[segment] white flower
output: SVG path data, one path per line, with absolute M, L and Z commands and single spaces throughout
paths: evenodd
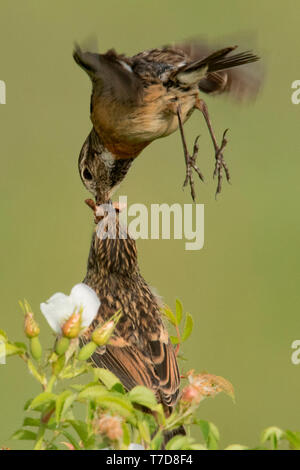
M 128 450 L 145 450 L 143 446 L 139 444 L 133 443 L 131 443 L 128 448 Z
M 81 325 L 83 329 L 89 326 L 96 316 L 100 305 L 100 301 L 94 290 L 85 284 L 81 283 L 73 287 L 69 296 L 62 293 L 54 293 L 46 303 L 40 303 L 40 308 L 42 313 L 45 317 L 51 328 L 58 334 L 62 333 L 62 326 L 74 312 L 76 310 L 82 309 Z

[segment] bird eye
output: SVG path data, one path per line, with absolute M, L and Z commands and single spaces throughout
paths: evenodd
M 88 169 L 86 167 L 83 172 L 83 176 L 86 180 L 90 180 L 92 179 L 92 175 Z

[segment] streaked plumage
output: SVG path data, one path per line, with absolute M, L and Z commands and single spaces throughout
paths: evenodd
M 94 129 L 103 145 L 115 160 L 135 158 L 148 145 L 155 139 L 167 136 L 176 131 L 180 125 L 179 114 L 182 125 L 187 121 L 195 109 L 201 110 L 207 122 L 209 119 L 207 109 L 200 97 L 201 93 L 212 94 L 229 93 L 240 100 L 247 96 L 254 96 L 259 88 L 260 80 L 244 71 L 236 68 L 257 61 L 258 57 L 251 52 L 233 53 L 236 47 L 223 48 L 211 54 L 200 44 L 191 42 L 142 52 L 132 57 L 117 54 L 113 49 L 104 54 L 84 52 L 77 46 L 74 52 L 74 59 L 88 74 L 92 80 L 91 117 Z M 209 129 L 214 142 L 216 162 L 216 171 L 218 175 L 224 169 L 222 152 L 217 144 L 210 125 Z M 192 187 L 191 168 L 198 169 L 185 148 L 185 154 L 187 169 L 187 179 Z
M 100 239 L 95 232 L 93 236 L 88 261 L 87 272 L 84 282 L 95 290 L 99 297 L 101 304 L 97 317 L 86 334 L 86 338 L 89 338 L 91 331 L 100 324 L 110 319 L 117 310 L 122 309 L 122 316 L 117 325 L 114 338 L 110 344 L 98 349 L 96 353 L 91 357 L 95 366 L 108 368 L 121 380 L 125 388 L 129 390 L 137 385 L 145 385 L 154 391 L 159 402 L 163 403 L 166 409 L 175 405 L 179 392 L 180 378 L 174 348 L 170 342 L 167 331 L 163 323 L 160 310 L 162 306 L 160 299 L 154 294 L 140 273 L 137 260 L 136 242 L 128 236 L 126 240 L 119 237 L 119 230 L 123 230 L 117 218 L 117 239 Z

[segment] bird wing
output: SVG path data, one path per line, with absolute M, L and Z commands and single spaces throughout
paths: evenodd
M 93 354 L 92 359 L 93 366 L 107 368 L 118 377 L 126 389 L 129 390 L 138 385 L 142 385 L 153 390 L 159 401 L 168 406 L 172 406 L 175 404 L 179 391 L 180 378 L 174 350 L 171 344 L 163 344 L 161 341 L 149 342 L 150 349 L 152 353 L 152 357 L 133 346 L 121 346 L 108 345 Z
M 77 44 L 73 53 L 73 57 L 75 61 L 89 76 L 93 84 L 93 94 L 97 96 L 104 96 L 109 99 L 117 100 L 119 103 L 123 103 L 127 105 L 138 103 L 143 90 L 143 86 L 140 79 L 133 71 L 131 67 L 130 62 L 125 56 L 116 54 L 115 50 L 111 50 L 104 54 L 100 54 L 89 52 L 83 52 Z
M 179 391 L 180 377 L 174 348 L 170 341 L 167 343 L 160 341 L 151 341 L 150 345 L 155 372 L 159 379 L 159 390 L 162 402 L 169 406 L 173 406 L 176 402 Z

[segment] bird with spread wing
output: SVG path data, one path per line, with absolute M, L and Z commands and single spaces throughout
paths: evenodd
M 230 178 L 229 171 L 223 156 L 223 151 L 227 143 L 225 130 L 220 146 L 218 144 L 212 126 L 207 107 L 202 97 L 206 94 L 214 95 L 228 93 L 240 100 L 248 96 L 255 96 L 260 84 L 258 77 L 249 72 L 249 64 L 258 60 L 258 56 L 250 51 L 235 53 L 236 46 L 223 48 L 211 53 L 199 42 L 188 42 L 183 44 L 148 50 L 131 57 L 127 57 L 110 50 L 104 54 L 84 52 L 77 45 L 73 55 L 75 60 L 89 76 L 92 82 L 91 111 L 92 131 L 84 145 L 95 139 L 95 133 L 100 140 L 103 150 L 105 164 L 110 170 L 111 178 L 103 185 L 101 197 L 105 200 L 111 195 L 115 188 L 123 178 L 132 162 L 146 146 L 156 139 L 167 136 L 179 129 L 183 145 L 186 168 L 185 186 L 189 183 L 193 200 L 195 200 L 193 169 L 203 181 L 203 176 L 196 164 L 198 148 L 198 137 L 195 141 L 192 155 L 188 152 L 183 126 L 196 108 L 203 114 L 214 146 L 215 158 L 214 176 L 218 176 L 217 195 L 221 190 L 223 170 L 229 182 Z M 85 160 L 80 158 L 80 173 L 85 186 L 91 186 L 90 170 Z

